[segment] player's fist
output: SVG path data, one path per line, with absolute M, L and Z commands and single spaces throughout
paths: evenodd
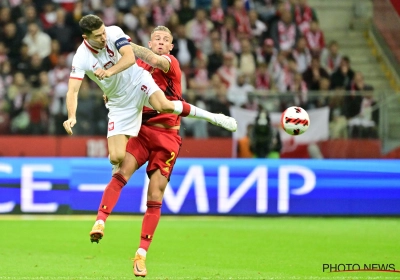
M 111 76 L 108 70 L 104 70 L 104 69 L 99 68 L 95 70 L 94 75 L 100 80 L 104 80 L 102 79 L 107 78 Z
M 64 121 L 63 125 L 66 131 L 69 135 L 72 135 L 73 133 L 72 129 L 73 127 L 76 123 L 76 119 L 74 118 L 69 118 L 68 120 Z

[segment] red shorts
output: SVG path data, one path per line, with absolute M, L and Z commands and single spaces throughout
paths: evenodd
M 142 125 L 137 137 L 131 137 L 127 144 L 126 151 L 135 157 L 140 167 L 148 161 L 147 173 L 160 168 L 161 174 L 169 180 L 177 157 L 181 146 L 181 138 L 178 130 L 161 128 L 153 126 Z

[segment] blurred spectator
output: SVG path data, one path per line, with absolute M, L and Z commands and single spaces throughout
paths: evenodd
M 257 11 L 258 15 L 259 15 L 263 22 L 269 22 L 271 18 L 275 16 L 276 12 L 276 6 L 278 2 L 278 0 L 254 0 L 254 10 Z
M 245 1 L 241 0 L 234 0 L 233 5 L 229 10 L 229 12 L 234 18 L 236 22 L 236 31 L 238 32 L 242 32 L 249 35 L 251 34 L 251 29 L 249 17 L 245 6 Z
M 219 69 L 218 67 L 217 73 L 221 79 L 222 83 L 228 88 L 228 87 L 236 82 L 237 74 L 237 69 L 234 65 L 234 61 L 235 55 L 231 52 L 227 52 L 225 53 L 224 54 L 223 64 Z
M 181 120 L 182 122 L 180 132 L 180 136 L 184 138 L 185 137 L 189 137 L 191 136 L 195 138 L 208 138 L 207 123 L 202 120 L 191 118 L 182 118 Z M 202 109 L 206 109 L 206 105 L 202 99 L 198 98 L 198 97 L 194 92 L 194 91 L 189 90 L 184 98 L 186 101 Z
M 29 31 L 29 25 L 32 23 L 36 23 L 39 29 L 42 30 L 43 28 L 42 22 L 40 21 L 36 8 L 32 5 L 27 5 L 24 11 L 24 16 L 20 18 L 19 18 L 18 22 L 19 28 L 18 28 L 25 36 Z
M 305 109 L 308 109 L 308 91 L 307 84 L 303 81 L 303 77 L 300 73 L 296 73 L 293 77 L 293 82 L 289 85 L 288 90 L 293 96 L 293 99 L 294 103 L 292 104 L 286 104 L 285 108 L 292 106 L 297 106 L 301 107 Z
M 23 41 L 28 47 L 28 53 L 30 56 L 34 54 L 38 54 L 41 58 L 44 58 L 50 54 L 51 50 L 51 39 L 49 35 L 40 30 L 39 25 L 38 27 L 37 23 L 31 22 L 28 26 L 28 32 L 24 38 Z
M 2 32 L 2 31 L 6 25 L 12 22 L 13 22 L 11 15 L 11 9 L 8 7 L 4 6 L 0 8 L 0 32 Z
M 258 44 L 262 43 L 262 35 L 267 32 L 267 27 L 265 23 L 258 19 L 258 14 L 256 10 L 250 10 L 249 13 L 249 17 L 251 32 L 251 36 L 255 38 Z
M 53 68 L 57 65 L 59 56 L 61 55 L 60 46 L 60 42 L 54 39 L 51 42 L 51 51 L 49 57 L 48 55 L 48 59 L 51 65 L 51 68 Z
M 268 66 L 270 62 L 272 58 L 272 57 L 277 56 L 277 51 L 274 47 L 274 43 L 272 39 L 268 38 L 266 39 L 265 39 L 261 48 L 258 55 L 258 60 L 260 63 L 265 62 Z
M 56 21 L 56 16 L 57 18 L 56 12 L 56 8 L 54 3 L 52 2 L 46 2 L 43 7 L 43 9 L 41 13 L 40 14 L 40 18 L 42 25 L 42 26 L 45 30 L 51 27 Z
M 117 13 L 118 11 L 116 7 L 115 2 L 114 0 L 103 0 L 102 7 L 101 12 L 102 10 L 103 17 L 100 18 L 102 18 L 105 25 L 106 26 L 114 25 L 116 23 L 117 19 Z
M 328 99 L 329 101 L 328 95 L 329 97 L 330 83 L 330 79 L 323 76 L 320 80 L 319 85 L 318 92 L 313 92 L 313 94 L 309 99 L 309 104 L 308 108 L 318 108 L 326 106 L 330 105 L 329 104 Z
M 251 136 L 253 132 L 254 126 L 253 124 L 249 124 L 247 127 L 246 134 L 245 136 L 237 140 L 237 157 L 240 158 L 253 158 L 254 156 L 253 152 L 251 150 Z
M 267 90 L 271 89 L 271 78 L 269 73 L 268 68 L 266 63 L 260 63 L 257 68 L 256 70 L 255 77 L 255 88 L 258 90 Z
M 292 14 L 288 11 L 282 11 L 281 18 L 271 26 L 271 36 L 274 41 L 275 47 L 280 50 L 290 51 L 295 45 L 299 36 L 300 36 L 300 32 L 296 24 L 292 22 Z
M 184 25 L 195 17 L 195 10 L 191 7 L 190 2 L 190 0 L 181 0 L 181 5 L 180 9 L 177 13 L 179 20 L 180 23 Z
M 344 91 L 340 90 L 337 90 L 336 94 L 334 94 L 330 97 L 329 102 L 330 112 L 329 135 L 330 139 L 344 139 L 348 138 L 347 119 L 345 115 L 344 100 Z
M 56 40 L 59 42 L 60 48 L 60 52 L 63 53 L 70 52 L 74 51 L 74 43 L 73 36 L 74 32 L 72 28 L 66 24 L 66 15 L 64 10 L 62 9 L 57 9 L 56 14 L 56 20 L 53 26 L 47 31 L 51 38 Z
M 19 49 L 20 53 L 16 60 L 14 64 L 14 70 L 23 72 L 24 74 L 28 75 L 29 68 L 30 62 L 30 57 L 28 53 L 29 49 L 28 50 L 28 45 L 23 43 Z
M 213 25 L 211 21 L 207 18 L 207 13 L 204 9 L 200 9 L 196 11 L 196 13 L 195 18 L 187 22 L 186 27 L 186 37 L 190 39 L 195 43 L 196 47 L 200 50 L 202 50 L 202 42 L 207 39 L 211 30 L 213 29 Z
M 212 0 L 210 12 L 210 19 L 213 23 L 215 28 L 216 27 L 218 29 L 223 25 L 224 21 L 224 17 L 225 17 L 223 8 L 221 4 L 221 0 Z
M 228 87 L 227 97 L 228 101 L 232 103 L 235 106 L 240 107 L 244 107 L 249 101 L 249 100 L 248 96 L 254 91 L 254 87 L 246 81 L 246 75 L 242 73 L 240 74 L 239 74 L 235 83 L 231 84 L 229 88 Z
M 141 45 L 147 46 L 147 45 L 150 40 L 150 36 L 149 29 L 154 27 L 149 24 L 147 16 L 145 14 L 141 13 L 140 15 L 139 13 L 139 25 L 136 31 L 139 40 Z
M 354 71 L 351 69 L 349 57 L 345 56 L 344 56 L 341 61 L 340 66 L 331 76 L 331 89 L 343 89 L 347 88 L 350 84 L 354 77 Z
M 0 98 L 0 134 L 6 135 L 10 133 L 10 118 L 8 110 L 9 108 L 8 109 L 9 106 L 5 99 Z
M 244 39 L 242 40 L 241 41 L 241 49 L 242 51 L 236 55 L 237 57 L 237 67 L 240 72 L 245 75 L 250 76 L 254 75 L 256 69 L 257 63 L 257 59 L 256 52 L 253 50 L 249 40 Z
M 222 66 L 223 62 L 223 52 L 222 45 L 220 40 L 213 40 L 212 43 L 212 50 L 210 54 L 208 56 L 208 67 L 207 65 L 209 79 L 212 75 L 217 72 L 218 68 Z
M 377 135 L 375 127 L 378 120 L 377 110 L 373 111 L 372 108 L 376 103 L 372 96 L 373 87 L 364 83 L 364 79 L 361 72 L 356 72 L 353 80 L 347 89 L 350 91 L 348 95 L 346 95 L 344 100 L 345 108 L 345 114 L 348 119 L 349 133 L 350 137 L 376 137 Z
M 308 89 L 313 90 L 317 90 L 319 89 L 319 85 L 321 78 L 329 78 L 329 75 L 325 69 L 320 66 L 320 62 L 319 58 L 315 57 L 313 57 L 311 63 L 311 64 L 308 68 L 303 74 L 303 78 L 307 85 Z
M 5 34 L 1 33 L 3 35 L 0 37 L 0 41 L 3 42 L 7 49 L 7 52 L 10 59 L 13 63 L 15 65 L 19 55 L 21 45 L 22 45 L 23 36 L 21 32 L 17 30 L 17 27 L 15 23 L 10 22 L 5 25 L 4 29 L 4 33 Z
M 195 67 L 192 76 L 189 81 L 189 88 L 194 90 L 197 94 L 204 97 L 209 87 L 208 73 L 207 68 L 207 60 L 204 58 L 198 57 L 195 61 Z
M 269 115 L 267 111 L 262 108 L 260 108 L 259 112 L 256 118 L 253 129 L 251 139 L 251 150 L 255 155 L 256 158 L 265 158 L 270 156 L 275 158 L 278 157 L 281 149 L 281 142 L 279 134 L 274 129 L 271 123 Z M 269 154 L 273 151 L 273 155 Z
M 180 25 L 179 18 L 177 14 L 177 13 L 174 12 L 170 17 L 167 23 L 166 22 L 166 27 L 167 27 L 171 30 L 176 30 L 179 25 Z
M 0 64 L 0 100 L 3 98 L 8 88 L 12 83 L 13 79 L 11 71 L 11 65 L 10 61 L 5 61 L 4 63 Z
M 235 19 L 231 16 L 226 16 L 224 22 L 223 26 L 220 28 L 221 38 L 222 42 L 224 45 L 223 49 L 230 51 L 234 51 L 239 49 L 240 47 L 240 43 L 238 39 L 237 40 L 236 24 Z
M 139 19 L 138 18 L 140 11 L 139 7 L 135 5 L 132 5 L 130 8 L 129 12 L 124 14 L 123 17 L 123 21 L 125 26 L 131 31 L 135 31 L 139 23 Z
M 174 12 L 174 10 L 171 4 L 166 0 L 159 0 L 157 4 L 153 6 L 152 10 L 152 14 L 153 22 L 155 26 L 165 26 L 166 24 L 169 20 L 171 16 Z
M 332 40 L 329 44 L 328 48 L 323 49 L 320 59 L 321 61 L 321 66 L 327 70 L 327 71 L 330 75 L 338 69 L 340 65 L 342 58 L 342 56 L 339 51 L 339 47 L 337 42 Z
M 78 103 L 79 105 L 76 112 L 76 118 L 80 120 L 78 121 L 74 127 L 74 129 L 78 135 L 91 135 L 95 134 L 95 130 L 96 126 L 95 123 L 96 121 L 95 116 L 92 112 L 96 110 L 95 103 L 91 94 L 89 84 L 87 80 L 85 79 L 80 89 L 78 97 Z
M 309 30 L 305 32 L 305 37 L 307 41 L 308 48 L 309 48 L 313 56 L 315 56 L 319 57 L 322 51 L 325 47 L 325 42 L 324 35 L 320 28 L 319 27 L 319 23 L 316 21 L 314 19 L 311 23 L 310 28 Z
M 297 66 L 297 71 L 300 73 L 304 73 L 310 64 L 311 62 L 311 58 L 312 58 L 309 48 L 308 50 L 306 39 L 303 37 L 299 37 L 298 42 L 297 40 L 296 48 L 292 51 L 292 55 L 296 62 Z
M 194 58 L 195 60 L 197 50 L 194 42 L 190 39 L 186 37 L 186 33 L 185 26 L 183 25 L 179 25 L 176 31 L 176 35 L 174 35 L 174 47 L 172 51 L 171 50 L 171 54 L 175 56 L 178 60 L 180 62 L 181 68 L 185 69 L 183 68 L 191 67 L 193 64 Z
M 298 6 L 297 4 L 294 9 L 294 13 L 295 21 L 298 26 L 300 30 L 303 34 L 307 32 L 310 28 L 310 25 L 312 21 L 316 21 L 317 17 L 314 9 L 309 6 L 307 0 L 299 0 Z
M 270 63 L 269 68 L 269 72 L 271 76 L 274 86 L 279 92 L 286 92 L 287 88 L 288 80 L 290 79 L 289 74 L 289 67 L 288 62 L 286 58 L 286 53 L 282 51 L 280 51 L 277 56 L 273 58 Z
M 26 80 L 24 74 L 21 72 L 16 72 L 14 75 L 13 82 L 8 89 L 6 98 L 8 102 L 10 110 L 11 126 L 11 131 L 14 133 L 21 133 L 26 134 L 29 123 L 29 116 L 25 109 L 26 98 L 29 93 L 31 89 L 29 84 Z
M 227 89 L 225 85 L 222 82 L 216 90 L 216 94 L 215 98 L 214 98 L 207 100 L 207 104 L 208 110 L 212 112 L 216 112 L 224 114 L 227 116 L 230 116 L 230 109 L 229 111 L 230 104 L 227 98 Z M 232 137 L 232 133 L 226 130 L 219 129 L 218 127 L 207 123 L 208 127 L 208 132 L 210 137 Z
M 2 42 L 0 42 L 0 65 L 4 63 L 4 62 L 8 60 L 7 51 L 7 50 L 4 43 Z
M 26 105 L 26 110 L 29 116 L 29 133 L 35 135 L 41 135 L 47 133 L 48 121 L 48 105 L 49 101 L 47 95 L 39 90 L 40 89 L 36 89 L 31 92 L 27 98 Z
M 40 83 L 39 78 L 39 74 L 43 71 L 49 71 L 49 64 L 45 62 L 44 61 L 38 54 L 34 54 L 31 58 L 29 68 L 26 77 L 29 82 L 32 86 L 33 87 L 39 87 Z

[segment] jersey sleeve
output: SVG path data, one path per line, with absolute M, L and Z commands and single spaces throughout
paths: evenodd
M 123 31 L 120 27 L 116 26 L 110 26 L 107 35 L 115 45 L 118 50 L 122 47 L 130 44 L 131 38 L 123 32 Z
M 70 79 L 76 79 L 81 80 L 84 78 L 85 74 L 85 68 L 83 64 L 83 63 L 85 60 L 81 58 L 80 57 L 77 52 L 77 54 L 75 54 L 72 63 L 72 68 L 70 74 Z
M 178 74 L 179 72 L 179 63 L 177 59 L 173 56 L 169 54 L 165 54 L 167 55 L 161 55 L 164 57 L 170 62 L 170 67 L 168 71 L 168 72 L 165 73 L 169 76 L 174 76 Z

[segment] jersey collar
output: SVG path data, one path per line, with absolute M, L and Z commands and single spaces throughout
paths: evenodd
M 83 41 L 85 45 L 89 50 L 95 54 L 98 54 L 100 51 L 100 49 L 97 49 L 93 47 L 85 40 Z

